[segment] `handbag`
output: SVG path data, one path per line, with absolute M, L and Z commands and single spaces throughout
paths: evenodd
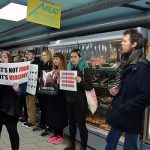
M 90 111 L 93 115 L 95 113 L 98 107 L 97 97 L 95 91 L 94 87 L 91 91 L 87 91 L 85 90 L 86 97 L 88 105 L 89 112 Z M 83 70 L 83 81 L 84 79 L 84 68 Z

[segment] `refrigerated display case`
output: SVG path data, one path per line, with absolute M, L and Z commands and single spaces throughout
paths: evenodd
M 91 69 L 93 77 L 93 86 L 95 89 L 97 95 L 98 101 L 98 108 L 95 114 L 93 115 L 89 112 L 88 112 L 86 120 L 87 126 L 89 132 L 88 145 L 89 146 L 97 150 L 104 150 L 105 148 L 107 135 L 110 129 L 110 127 L 106 122 L 106 114 L 110 104 L 112 98 L 109 93 L 108 90 L 112 85 L 114 81 L 117 68 L 119 64 L 120 52 L 120 44 L 123 32 L 124 31 L 117 31 L 115 32 L 105 33 L 87 36 L 61 40 L 57 41 L 50 42 L 50 46 L 49 44 L 50 49 L 54 49 L 55 52 L 62 52 L 69 60 L 70 53 L 73 48 L 77 48 L 81 49 L 81 52 L 85 54 L 85 58 Z M 119 141 L 118 145 L 117 150 L 123 150 L 124 137 L 122 136 Z M 69 135 L 69 130 L 67 127 L 65 130 L 65 134 Z M 77 140 L 81 141 L 80 140 L 79 136 L 79 132 L 77 132 Z M 139 142 L 139 147 L 141 147 L 141 142 Z M 141 27 L 140 30 L 142 31 Z
M 143 144 L 143 150 L 150 150 L 150 106 L 146 109 L 145 114 L 144 129 Z M 148 58 L 150 61 L 150 30 L 148 33 Z
M 144 125 L 144 129 L 143 144 L 143 150 L 150 150 L 150 107 L 148 107 L 145 112 L 145 118 Z

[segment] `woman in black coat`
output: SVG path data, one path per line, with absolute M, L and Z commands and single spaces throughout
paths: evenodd
M 7 129 L 10 139 L 12 150 L 19 150 L 19 135 L 17 130 L 17 126 L 19 114 L 19 97 L 17 93 L 18 91 L 19 93 L 19 84 L 15 83 L 11 86 L 4 85 L 0 85 L 0 135 L 1 133 L 3 124 L 4 125 L 5 125 Z M 2 55 L 2 63 L 9 63 L 13 62 L 11 57 L 9 53 L 3 52 Z
M 71 56 L 70 61 L 68 65 L 68 70 L 72 70 L 77 71 L 77 76 L 75 79 L 77 83 L 77 91 L 66 91 L 66 96 L 68 113 L 69 121 L 70 140 L 69 145 L 63 150 L 75 150 L 75 140 L 77 128 L 77 124 L 79 129 L 81 141 L 81 150 L 86 150 L 88 137 L 88 133 L 86 125 L 86 121 L 87 107 L 87 101 L 85 93 L 85 90 L 89 91 L 92 90 L 93 86 L 92 85 L 92 75 L 89 69 L 88 70 L 88 66 L 86 63 L 84 58 L 83 58 L 81 53 L 79 49 L 75 49 L 71 51 Z M 83 70 L 84 72 L 84 78 L 83 75 Z
M 41 61 L 39 65 L 39 71 L 38 69 L 39 76 L 38 74 L 39 80 L 39 85 L 38 83 L 39 87 L 38 94 L 39 106 L 41 111 L 40 122 L 38 126 L 34 128 L 33 127 L 33 131 L 42 130 L 40 129 L 45 129 L 45 131 L 41 133 L 41 136 L 45 136 L 49 134 L 51 132 L 51 128 L 46 125 L 46 120 L 45 120 L 47 107 L 47 103 L 50 97 L 49 96 L 49 89 L 47 83 L 48 83 L 46 78 L 45 80 L 45 75 L 43 74 L 46 74 L 52 70 L 52 55 L 50 51 L 48 50 L 43 50 L 41 54 Z

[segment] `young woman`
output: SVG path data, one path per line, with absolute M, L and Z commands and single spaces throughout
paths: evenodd
M 69 145 L 63 150 L 75 150 L 76 144 L 75 146 L 75 141 L 77 126 L 78 126 L 80 134 L 81 142 L 81 150 L 86 150 L 87 145 L 88 133 L 86 126 L 86 122 L 87 106 L 87 102 L 85 92 L 85 90 L 89 91 L 92 90 L 93 86 L 92 85 L 92 75 L 84 58 L 81 53 L 79 49 L 75 49 L 71 51 L 71 57 L 68 66 L 68 70 L 76 70 L 77 72 L 77 76 L 75 79 L 77 83 L 77 90 L 76 92 L 72 91 L 67 91 L 66 94 L 67 105 L 69 121 L 70 140 Z M 84 73 L 84 78 L 83 76 Z
M 48 110 L 46 114 L 46 121 L 47 125 L 51 126 L 53 130 L 54 136 L 52 136 L 48 138 L 48 142 L 53 142 L 51 143 L 57 144 L 61 143 L 63 140 L 63 128 L 67 126 L 68 122 L 67 113 L 66 103 L 64 91 L 63 90 L 59 90 L 59 71 L 62 70 L 66 70 L 67 66 L 66 60 L 62 53 L 55 53 L 53 57 L 53 68 L 51 72 L 51 76 L 50 85 L 52 92 L 51 90 L 51 95 L 49 100 L 48 101 Z
M 47 103 L 50 98 L 49 97 L 49 93 L 48 95 L 49 90 L 48 86 L 45 85 L 46 81 L 43 75 L 45 74 L 43 73 L 50 72 L 52 69 L 52 55 L 50 51 L 48 50 L 43 50 L 41 54 L 41 63 L 39 65 L 39 88 L 38 95 L 39 105 L 41 112 L 41 116 L 39 126 L 35 127 L 33 130 L 33 131 L 42 130 L 40 129 L 45 129 L 45 130 L 42 134 L 41 132 L 41 136 L 44 136 L 49 134 L 51 129 L 46 126 L 45 118 L 46 114 L 47 107 Z
M 4 125 L 5 125 L 7 129 L 10 139 L 12 150 L 19 150 L 19 137 L 17 129 L 17 125 L 19 114 L 19 97 L 17 93 L 19 92 L 19 84 L 15 83 L 12 86 L 0 85 L 0 135 L 1 133 L 3 124 Z M 11 55 L 6 52 L 3 52 L 1 56 L 2 59 L 2 63 L 12 63 L 13 61 Z

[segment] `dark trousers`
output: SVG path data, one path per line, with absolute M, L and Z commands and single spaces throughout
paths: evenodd
M 62 137 L 63 135 L 63 129 L 59 128 L 60 129 L 56 128 L 53 128 L 53 131 L 55 136 L 59 136 Z
M 6 127 L 8 132 L 11 144 L 12 150 L 19 150 L 19 135 L 17 129 L 17 123 L 8 123 L 10 124 L 5 124 Z M 0 134 L 1 136 L 2 126 L 4 125 L 0 124 Z
M 40 124 L 40 125 L 45 126 L 46 124 L 46 116 L 47 104 L 48 100 L 49 100 L 47 95 L 39 94 L 38 97 L 40 110 L 41 110 Z
M 23 113 L 23 117 L 26 119 L 28 119 L 27 111 L 26 102 L 25 96 L 23 95 L 24 96 L 20 96 L 20 112 L 21 114 L 23 109 L 24 110 Z
M 69 126 L 70 136 L 70 140 L 76 141 L 75 140 L 77 130 L 77 126 L 78 126 L 80 134 L 81 142 L 81 146 L 86 147 L 87 145 L 88 136 L 88 132 L 85 121 L 86 122 L 87 106 L 87 101 L 85 100 L 81 100 L 73 103 L 67 103 L 68 114 L 69 120 Z

